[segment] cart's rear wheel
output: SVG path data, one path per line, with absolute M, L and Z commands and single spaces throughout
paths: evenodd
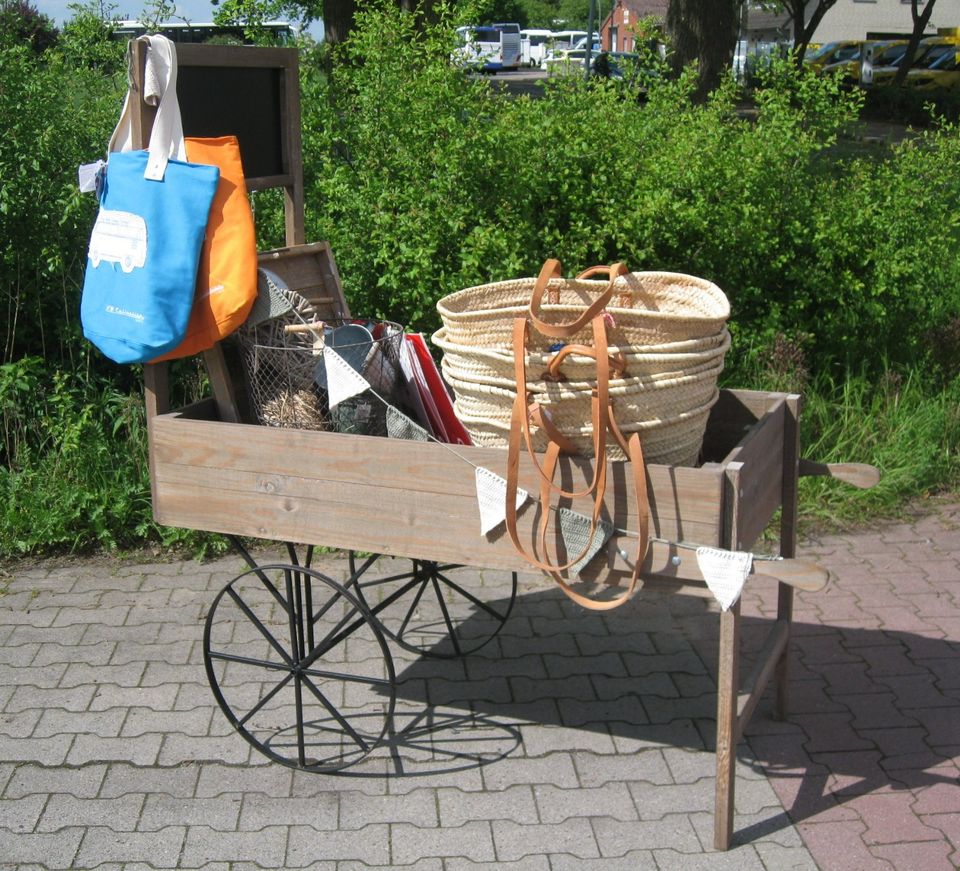
M 207 676 L 218 703 L 238 733 L 266 756 L 285 765 L 320 772 L 334 772 L 359 761 L 380 743 L 391 724 L 396 698 L 395 670 L 385 637 L 364 603 L 334 580 L 308 567 L 294 564 L 255 566 L 228 583 L 215 599 L 206 620 L 203 647 Z
M 490 602 L 469 589 L 476 584 L 475 572 L 459 565 L 420 560 L 400 561 L 410 569 L 377 578 L 372 570 L 381 558 L 374 555 L 363 560 L 352 551 L 348 553 L 352 587 L 380 623 L 385 633 L 405 649 L 417 654 L 446 658 L 465 656 L 481 648 L 496 636 L 508 618 L 516 598 L 517 574 L 512 572 L 509 596 Z M 466 577 L 468 570 L 473 577 Z

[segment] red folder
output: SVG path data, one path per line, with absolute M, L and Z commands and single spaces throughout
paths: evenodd
M 450 395 L 423 337 L 421 334 L 408 334 L 404 337 L 413 349 L 433 405 L 433 410 L 437 413 L 440 425 L 446 436 L 443 440 L 453 444 L 472 445 L 469 435 L 456 415 Z

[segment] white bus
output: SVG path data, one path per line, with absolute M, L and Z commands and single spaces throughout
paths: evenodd
M 552 43 L 553 37 L 553 32 L 546 29 L 526 29 L 520 31 L 521 39 L 521 64 L 532 67 L 539 67 Z
M 489 25 L 459 27 L 457 31 L 460 41 L 458 59 L 467 66 L 487 72 L 496 72 L 500 70 L 517 69 L 521 61 L 521 38 L 519 25 L 514 23 L 497 23 Z

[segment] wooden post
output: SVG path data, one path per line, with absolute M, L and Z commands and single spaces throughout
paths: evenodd
M 714 848 L 724 851 L 728 849 L 732 838 L 734 818 L 736 749 L 739 739 L 738 725 L 740 622 L 740 602 L 738 601 L 720 616 L 717 685 L 717 704 L 715 822 Z M 739 550 L 740 473 L 743 463 L 731 462 L 727 468 L 723 497 L 723 546 L 730 550 Z
M 780 555 L 786 558 L 795 558 L 797 547 L 798 484 L 799 476 L 799 421 L 802 405 L 802 397 L 796 394 L 787 395 L 784 431 L 783 478 L 780 535 Z M 786 643 L 776 666 L 776 693 L 774 716 L 781 720 L 786 718 L 789 706 L 789 670 L 790 628 L 793 616 L 794 588 L 780 582 L 778 586 L 778 621 L 786 626 Z

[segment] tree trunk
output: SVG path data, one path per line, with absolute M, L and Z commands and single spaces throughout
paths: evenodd
M 918 13 L 918 0 L 911 0 L 911 12 L 913 23 L 913 29 L 908 44 L 906 53 L 893 81 L 894 87 L 904 86 L 908 72 L 912 68 L 915 55 L 924 31 L 930 19 L 935 0 L 927 0 L 922 13 Z
M 819 0 L 811 15 L 809 20 L 805 20 L 807 4 L 806 0 L 789 0 L 785 5 L 790 16 L 794 32 L 794 44 L 795 60 L 798 66 L 802 65 L 804 53 L 827 11 L 835 5 L 836 0 Z
M 674 52 L 672 63 L 674 70 L 678 72 L 692 61 L 698 61 L 698 83 L 694 99 L 701 102 L 717 87 L 726 68 L 730 65 L 737 38 L 737 18 L 738 0 L 670 0 L 667 15 L 667 29 L 672 39 Z
M 356 5 L 356 0 L 323 0 L 323 9 L 324 39 L 327 44 L 332 46 L 345 41 L 352 27 Z

